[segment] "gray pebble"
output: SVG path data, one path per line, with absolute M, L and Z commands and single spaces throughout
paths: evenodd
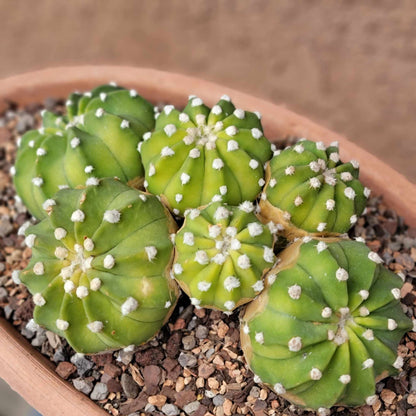
M 56 363 L 58 363 L 66 360 L 66 357 L 64 353 L 63 349 L 59 349 L 54 353 L 53 357 L 53 361 Z
M 189 353 L 185 353 L 181 352 L 178 359 L 179 364 L 183 367 L 187 367 L 191 368 L 196 366 L 197 364 L 197 359 L 194 355 Z
M 180 410 L 179 409 L 176 405 L 172 404 L 167 404 L 163 405 L 162 409 L 161 409 L 164 414 L 168 416 L 176 416 L 180 414 Z
M 202 325 L 199 325 L 196 329 L 195 336 L 199 339 L 203 339 L 207 338 L 209 332 L 208 328 Z
M 0 237 L 4 237 L 10 233 L 13 229 L 13 227 L 11 223 L 10 222 L 9 218 L 5 216 L 6 217 L 1 218 L 0 221 Z
M 260 390 L 257 386 L 253 386 L 251 390 L 250 391 L 249 395 L 255 398 L 258 398 L 260 395 Z
M 105 400 L 108 394 L 108 389 L 106 384 L 104 383 L 98 382 L 100 383 L 96 383 L 92 392 L 89 397 L 93 400 Z
M 4 311 L 5 317 L 7 320 L 10 319 L 11 316 L 13 312 L 13 310 L 8 303 L 4 308 Z
M 187 327 L 188 330 L 193 330 L 197 325 L 197 320 L 195 319 L 198 319 L 194 316 L 189 323 Z
M 121 379 L 120 381 L 124 392 L 127 398 L 132 398 L 132 399 L 136 398 L 139 392 L 139 387 L 132 377 L 128 374 L 124 373 L 121 375 Z
M 186 350 L 191 350 L 195 347 L 196 343 L 194 336 L 190 335 L 183 337 L 182 340 L 183 348 Z M 7 295 L 7 290 L 6 293 Z
M 215 349 L 214 348 L 210 348 L 210 350 L 209 348 L 205 354 L 206 357 L 209 358 L 215 353 Z
M 412 392 L 416 392 L 416 376 L 411 376 L 410 379 L 410 391 Z
M 132 360 L 134 355 L 134 351 L 124 351 L 123 349 L 119 351 L 117 359 L 118 362 L 122 362 L 123 364 L 128 365 Z
M 28 339 L 32 339 L 35 335 L 35 332 L 34 332 L 29 329 L 25 327 L 21 330 L 21 333 L 24 337 Z
M 150 413 L 154 412 L 156 410 L 155 406 L 149 403 L 147 403 L 144 410 L 146 411 L 144 412 Z
M 225 400 L 225 399 L 224 395 L 217 394 L 213 399 L 213 402 L 214 406 L 222 406 Z
M 93 388 L 93 385 L 91 381 L 87 381 L 82 378 L 76 378 L 72 380 L 72 382 L 75 388 L 79 391 L 87 395 L 89 395 L 91 392 Z
M 1 287 L 0 288 L 0 301 L 4 301 L 6 300 L 8 296 L 8 292 L 5 288 Z
M 46 334 L 46 330 L 45 330 L 42 328 L 40 328 L 37 332 L 35 337 L 31 342 L 32 346 L 36 347 L 40 347 L 47 339 Z
M 183 407 L 183 411 L 184 410 L 186 414 L 190 415 L 195 412 L 199 408 L 200 404 L 200 402 L 198 401 L 194 401 L 187 404 Z
M 89 370 L 93 367 L 93 362 L 92 362 L 86 358 L 85 357 L 84 355 L 80 354 L 75 354 L 71 357 L 70 361 L 77 367 L 78 375 L 82 376 Z

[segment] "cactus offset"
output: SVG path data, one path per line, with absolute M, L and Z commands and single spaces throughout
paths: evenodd
M 347 232 L 355 223 L 364 210 L 370 191 L 362 185 L 358 179 L 359 171 L 358 162 L 342 163 L 339 158 L 338 143 L 332 143 L 328 148 L 321 142 L 315 142 L 307 140 L 300 140 L 296 145 L 289 147 L 282 151 L 277 151 L 267 167 L 265 192 L 260 204 L 261 214 L 267 221 L 271 220 L 284 225 L 286 234 L 290 237 L 304 235 L 308 233 L 319 235 L 341 234 Z
M 263 134 L 259 114 L 235 108 L 228 96 L 223 96 L 219 102 L 211 109 L 204 105 L 200 98 L 192 96 L 182 113 L 169 104 L 158 116 L 153 134 L 146 133 L 140 150 L 146 174 L 146 186 L 149 191 L 163 198 L 175 214 L 179 215 L 189 208 L 196 208 L 212 202 L 222 201 L 231 205 L 237 205 L 247 200 L 254 201 L 264 185 L 264 164 L 271 156 L 271 146 Z
M 412 327 L 411 321 L 402 311 L 399 298 L 402 281 L 379 263 L 383 260 L 362 243 L 348 240 L 327 239 L 318 241 L 305 237 L 306 242 L 298 241 L 282 253 L 282 262 L 266 276 L 267 286 L 264 292 L 249 305 L 242 320 L 241 339 L 244 352 L 250 366 L 260 379 L 293 403 L 308 408 L 328 408 L 337 404 L 352 406 L 375 402 L 375 381 L 394 373 L 402 366 L 404 360 L 396 355 L 398 343 L 405 332 Z
M 273 264 L 275 260 L 273 252 L 273 236 L 268 228 L 260 223 L 253 212 L 255 206 L 250 202 L 246 201 L 238 207 L 229 206 L 219 203 L 213 203 L 202 209 L 193 209 L 185 212 L 185 223 L 176 236 L 175 263 L 173 267 L 173 274 L 182 288 L 190 297 L 193 304 L 197 306 L 214 308 L 226 311 L 230 311 L 254 298 L 263 288 L 263 275 Z
M 61 117 L 47 111 L 43 111 L 43 126 L 38 130 L 32 130 L 24 135 L 17 153 L 14 180 L 17 192 L 32 214 L 39 219 L 46 217 L 42 208 L 45 201 L 53 196 L 59 189 L 94 183 L 101 177 L 116 177 L 125 182 L 138 186 L 143 183 L 144 172 L 137 146 L 144 132 L 152 128 L 154 124 L 153 109 L 150 103 L 138 96 L 136 92 L 109 85 L 104 85 L 84 94 L 72 94 L 67 102 L 68 115 Z
M 34 318 L 37 323 L 66 338 L 71 346 L 78 352 L 92 353 L 140 344 L 154 336 L 172 312 L 178 294 L 176 284 L 167 276 L 173 252 L 170 234 L 175 231 L 176 225 L 168 212 L 155 197 L 136 190 L 113 179 L 102 179 L 98 184 L 78 189 L 68 189 L 59 191 L 53 200 L 49 200 L 47 218 L 26 230 L 26 243 L 33 249 L 32 258 L 28 266 L 20 275 L 20 279 L 31 291 L 35 305 Z

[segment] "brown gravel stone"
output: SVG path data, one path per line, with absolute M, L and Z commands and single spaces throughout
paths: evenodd
M 110 379 L 106 384 L 107 384 L 108 391 L 111 392 L 115 393 L 122 392 L 122 388 L 120 383 L 119 381 L 114 379 Z
M 158 385 L 161 379 L 162 372 L 161 368 L 155 365 L 151 365 L 144 367 L 144 368 L 142 372 L 146 388 L 146 390 L 147 394 L 151 395 L 155 395 L 158 391 Z
M 172 358 L 176 358 L 179 353 L 181 345 L 182 335 L 179 331 L 174 331 L 171 335 L 168 340 L 166 346 L 166 352 L 167 356 Z
M 77 369 L 75 365 L 69 362 L 64 361 L 59 363 L 55 370 L 59 376 L 66 380 L 70 375 L 74 373 Z
M 145 409 L 144 408 L 148 402 L 148 395 L 144 392 L 142 391 L 136 399 L 129 399 L 125 402 L 120 405 L 120 411 L 121 415 L 130 415 L 130 414 L 140 410 Z
M 139 365 L 144 366 L 153 364 L 155 365 L 159 364 L 161 360 L 163 360 L 164 356 L 163 352 L 158 348 L 149 348 L 147 349 L 142 351 L 138 351 L 135 356 L 135 360 Z
M 166 403 L 167 397 L 161 394 L 157 394 L 159 395 L 149 396 L 148 398 L 148 402 L 153 405 L 159 408 L 160 408 Z
M 180 408 L 182 408 L 187 404 L 196 400 L 196 395 L 194 391 L 190 390 L 182 390 L 184 391 L 177 392 L 175 398 L 175 405 L 176 405 Z
M 416 407 L 416 393 L 413 393 L 409 394 L 409 395 L 407 399 L 408 404 L 412 406 Z
M 381 399 L 386 403 L 388 404 L 392 404 L 396 396 L 396 393 L 388 389 L 383 389 L 380 395 Z
M 108 375 L 112 378 L 114 378 L 118 377 L 121 373 L 122 372 L 121 368 L 113 364 L 109 363 L 104 365 L 104 373 Z
M 213 366 L 203 363 L 198 367 L 198 376 L 203 378 L 206 379 L 210 377 L 215 371 L 215 369 Z
M 104 353 L 102 354 L 98 354 L 91 356 L 91 360 L 98 366 L 103 366 L 112 362 L 113 356 L 112 358 L 112 353 Z

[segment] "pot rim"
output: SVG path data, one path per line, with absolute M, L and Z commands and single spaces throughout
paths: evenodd
M 67 96 L 72 90 L 86 90 L 100 84 L 115 81 L 127 87 L 137 89 L 139 94 L 156 102 L 168 102 L 178 106 L 185 106 L 189 94 L 197 94 L 209 105 L 214 105 L 222 94 L 229 94 L 237 106 L 254 111 L 260 111 L 263 115 L 262 121 L 266 137 L 277 140 L 289 136 L 294 136 L 323 141 L 327 145 L 334 141 L 339 141 L 341 158 L 345 160 L 354 159 L 364 163 L 360 171 L 362 182 L 368 186 L 377 194 L 382 194 L 386 205 L 394 209 L 405 218 L 407 224 L 416 228 L 416 186 L 389 166 L 365 150 L 341 136 L 283 107 L 244 93 L 210 82 L 193 77 L 151 69 L 122 66 L 71 66 L 50 68 L 22 74 L 0 80 L 0 112 L 10 100 L 22 106 L 32 102 L 41 102 L 48 97 L 62 98 Z M 51 362 L 32 347 L 4 318 L 0 318 L 0 376 L 35 408 L 45 416 L 52 415 L 72 416 L 76 414 L 84 414 L 102 416 L 109 414 L 57 375 Z

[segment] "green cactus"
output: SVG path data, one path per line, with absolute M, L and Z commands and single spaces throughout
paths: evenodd
M 134 189 L 116 180 L 107 178 L 99 181 L 97 185 L 59 191 L 54 198 L 47 200 L 47 218 L 26 230 L 26 243 L 32 250 L 32 258 L 28 266 L 18 277 L 32 292 L 35 305 L 34 318 L 37 323 L 64 337 L 77 352 L 92 353 L 140 344 L 154 336 L 172 312 L 178 293 L 177 285 L 168 277 L 173 251 L 170 234 L 176 231 L 176 225 L 166 208 L 153 196 Z
M 184 110 L 180 112 L 170 105 L 165 107 L 158 117 L 154 132 L 146 134 L 140 148 L 143 163 L 145 167 L 146 179 L 145 185 L 149 192 L 161 196 L 176 215 L 183 214 L 186 209 L 199 207 L 212 202 L 221 201 L 235 206 L 247 200 L 254 201 L 264 185 L 264 164 L 271 156 L 271 145 L 263 134 L 259 113 L 254 113 L 235 108 L 228 96 L 222 96 L 219 102 L 210 110 L 199 97 L 192 96 Z
M 267 220 L 284 225 L 286 235 L 292 238 L 310 233 L 316 235 L 335 235 L 347 232 L 355 223 L 364 210 L 370 190 L 364 187 L 358 179 L 359 173 L 359 166 L 357 161 L 342 163 L 339 158 L 338 143 L 332 143 L 328 148 L 321 142 L 315 142 L 303 139 L 296 144 L 281 151 L 276 151 L 266 170 L 266 187 L 260 203 L 261 215 Z
M 122 181 L 138 187 L 143 183 L 144 173 L 137 147 L 144 133 L 154 126 L 153 107 L 133 90 L 129 91 L 116 86 L 104 85 L 84 94 L 72 94 L 67 102 L 68 115 L 61 117 L 47 111 L 43 112 L 43 127 L 29 132 L 22 137 L 16 158 L 15 168 L 13 169 L 15 186 L 18 194 L 33 215 L 39 219 L 45 218 L 45 214 L 42 206 L 44 202 L 62 188 L 95 183 L 99 177 L 117 177 Z
M 280 264 L 268 274 L 266 288 L 262 294 L 249 305 L 242 320 L 241 339 L 243 350 L 250 366 L 260 379 L 293 403 L 311 409 L 328 408 L 336 404 L 352 406 L 375 402 L 375 381 L 394 373 L 403 365 L 403 359 L 396 355 L 398 344 L 404 333 L 412 327 L 411 321 L 402 311 L 400 304 L 400 289 L 402 282 L 395 274 L 381 266 L 382 259 L 359 241 L 329 239 L 317 241 L 305 236 L 303 240 L 296 242 L 282 253 Z
M 175 262 L 173 266 L 173 275 L 177 280 L 181 287 L 190 297 L 193 304 L 199 307 L 208 307 L 230 312 L 237 307 L 253 299 L 263 288 L 263 273 L 272 267 L 275 260 L 273 252 L 273 236 L 268 228 L 260 223 L 253 212 L 254 206 L 251 202 L 245 201 L 238 207 L 229 206 L 218 202 L 201 209 L 192 209 L 185 212 L 185 222 L 175 239 Z

